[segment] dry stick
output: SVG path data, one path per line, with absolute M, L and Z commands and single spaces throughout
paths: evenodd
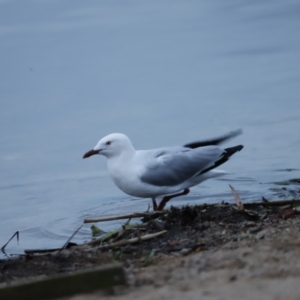
M 58 252 L 57 254 L 58 254 L 64 249 L 65 249 L 71 240 L 80 229 L 82 228 L 83 224 L 76 230 L 75 231 L 71 236 L 66 242 L 63 246 Z
M 165 211 L 155 211 L 157 212 L 141 213 L 136 213 L 124 215 L 114 216 L 102 217 L 98 218 L 84 219 L 84 223 L 89 223 L 102 222 L 106 221 L 123 219 L 132 218 L 138 218 L 148 216 L 150 216 L 154 214 L 163 214 L 167 212 Z
M 16 231 L 6 244 L 2 246 L 1 250 L 5 255 L 6 253 L 5 252 L 5 248 L 14 237 L 17 236 L 17 241 L 19 244 L 19 231 Z
M 234 188 L 230 185 L 229 185 L 233 194 L 236 204 L 237 208 L 241 211 L 244 211 L 244 207 L 242 201 L 240 197 Z
M 169 212 L 166 210 L 164 211 L 158 211 L 146 213 L 135 213 L 126 215 L 112 216 L 95 218 L 87 219 L 84 220 L 84 223 L 91 223 L 108 221 L 115 220 L 131 218 L 138 218 L 148 216 L 150 216 L 154 214 L 164 214 Z M 290 200 L 273 200 L 269 202 L 260 202 L 244 203 L 243 205 L 244 207 L 255 206 L 261 206 L 259 205 L 266 206 L 277 206 L 289 204 L 299 204 L 300 206 L 300 199 L 294 199 Z M 234 205 L 232 204 L 227 204 L 223 206 Z M 211 204 L 214 205 L 221 205 L 219 204 Z
M 261 202 L 255 202 L 247 203 L 243 203 L 243 205 L 246 209 L 248 207 L 258 206 L 262 206 L 266 207 L 271 206 L 276 206 L 291 205 L 295 204 L 300 205 L 300 199 L 292 199 L 288 200 L 274 200 L 266 202 L 265 200 Z M 229 203 L 225 203 L 227 204 L 211 204 L 212 206 L 223 207 L 227 207 L 232 205 L 236 205 L 236 202 L 235 204 Z
M 123 240 L 113 243 L 105 245 L 99 247 L 99 249 L 109 249 L 109 248 L 122 246 L 139 242 L 148 240 L 159 236 L 167 232 L 167 230 L 165 230 L 151 234 L 148 234 L 134 238 Z M 101 237 L 100 239 L 94 240 L 88 243 L 88 245 L 96 245 L 100 243 L 101 243 Z
M 261 202 L 245 203 L 244 206 L 260 206 L 258 205 L 267 206 L 278 206 L 290 204 L 296 204 L 300 205 L 300 199 L 291 199 L 289 200 L 273 200 L 268 202 L 262 201 L 264 202 Z
M 82 228 L 83 224 L 79 227 L 79 228 L 75 230 L 75 231 L 67 241 L 61 248 L 41 249 L 28 249 L 24 250 L 25 254 L 29 254 L 44 253 L 54 252 L 59 251 L 55 254 L 59 254 L 62 250 L 66 248 L 71 240 L 80 229 Z
M 55 252 L 61 250 L 61 248 L 52 248 L 50 249 L 25 249 L 24 251 L 25 255 L 38 254 L 48 253 Z

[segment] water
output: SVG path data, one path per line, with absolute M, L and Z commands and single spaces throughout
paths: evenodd
M 234 201 L 227 184 L 232 184 L 245 201 L 257 201 L 263 197 L 277 199 L 279 187 L 272 182 L 300 177 L 299 153 L 300 103 L 299 95 L 300 69 L 300 5 L 299 1 L 177 1 L 11 1 L 2 1 L 0 3 L 0 104 L 1 143 L 0 148 L 0 196 L 1 200 L 0 221 L 0 247 L 4 244 L 16 230 L 20 230 L 20 244 L 12 241 L 6 249 L 9 254 L 21 253 L 25 249 L 55 247 L 61 246 L 86 217 L 99 216 L 146 210 L 151 200 L 134 198 L 124 194 L 115 187 L 107 174 L 105 159 L 97 156 L 83 161 L 81 156 L 94 146 L 101 137 L 112 132 L 122 132 L 128 135 L 137 149 L 176 145 L 216 136 L 238 128 L 243 128 L 244 134 L 225 145 L 245 144 L 245 148 L 221 168 L 231 173 L 225 178 L 208 181 L 192 189 L 190 194 L 172 201 L 173 205 L 209 202 Z M 89 225 L 85 225 L 75 237 L 74 242 L 82 242 L 91 239 Z M 106 230 L 112 229 L 123 222 L 112 222 L 99 225 Z

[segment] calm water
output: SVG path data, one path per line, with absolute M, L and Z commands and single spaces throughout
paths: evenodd
M 0 2 L 0 104 L 1 143 L 0 148 L 0 197 L 1 201 L 0 220 L 0 248 L 16 230 L 20 230 L 20 245 L 13 240 L 6 249 L 9 254 L 20 253 L 27 248 L 60 247 L 86 217 L 147 210 L 150 200 L 133 198 L 124 194 L 116 188 L 108 176 L 105 159 L 97 156 L 83 161 L 81 156 L 94 146 L 101 137 L 112 132 L 122 132 L 128 135 L 137 149 L 176 145 L 216 136 L 238 128 L 243 128 L 244 134 L 225 145 L 245 144 L 245 148 L 221 168 L 231 173 L 225 179 L 208 181 L 193 189 L 189 195 L 172 201 L 172 205 L 178 205 L 207 202 L 233 201 L 228 184 L 232 184 L 245 201 L 258 201 L 263 196 L 274 200 L 281 195 L 274 188 L 282 188 L 271 182 L 300 177 L 299 149 L 300 145 L 300 98 L 299 93 L 300 71 L 300 1 L 173 1 L 54 1 L 1 1 Z M 91 239 L 88 224 L 74 238 L 75 243 Z M 102 229 L 109 230 L 121 223 L 100 224 Z

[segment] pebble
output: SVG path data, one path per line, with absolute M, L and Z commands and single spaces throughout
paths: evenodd
M 180 252 L 181 255 L 186 255 L 192 252 L 192 249 L 188 248 L 183 248 Z

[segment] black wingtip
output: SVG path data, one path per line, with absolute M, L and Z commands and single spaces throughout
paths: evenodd
M 220 137 L 211 139 L 209 140 L 194 142 L 184 145 L 184 147 L 190 148 L 194 149 L 199 147 L 208 146 L 219 145 L 237 136 L 242 134 L 243 132 L 243 130 L 242 129 L 239 129 L 232 131 Z
M 205 173 L 221 165 L 227 161 L 228 161 L 231 156 L 235 153 L 242 150 L 244 146 L 242 145 L 238 145 L 236 146 L 224 149 L 224 151 L 220 159 L 216 161 L 214 165 L 202 171 L 201 171 L 200 175 L 201 174 Z
M 226 152 L 226 156 L 229 157 L 235 153 L 242 150 L 245 147 L 242 145 L 238 145 L 236 146 L 224 149 Z

